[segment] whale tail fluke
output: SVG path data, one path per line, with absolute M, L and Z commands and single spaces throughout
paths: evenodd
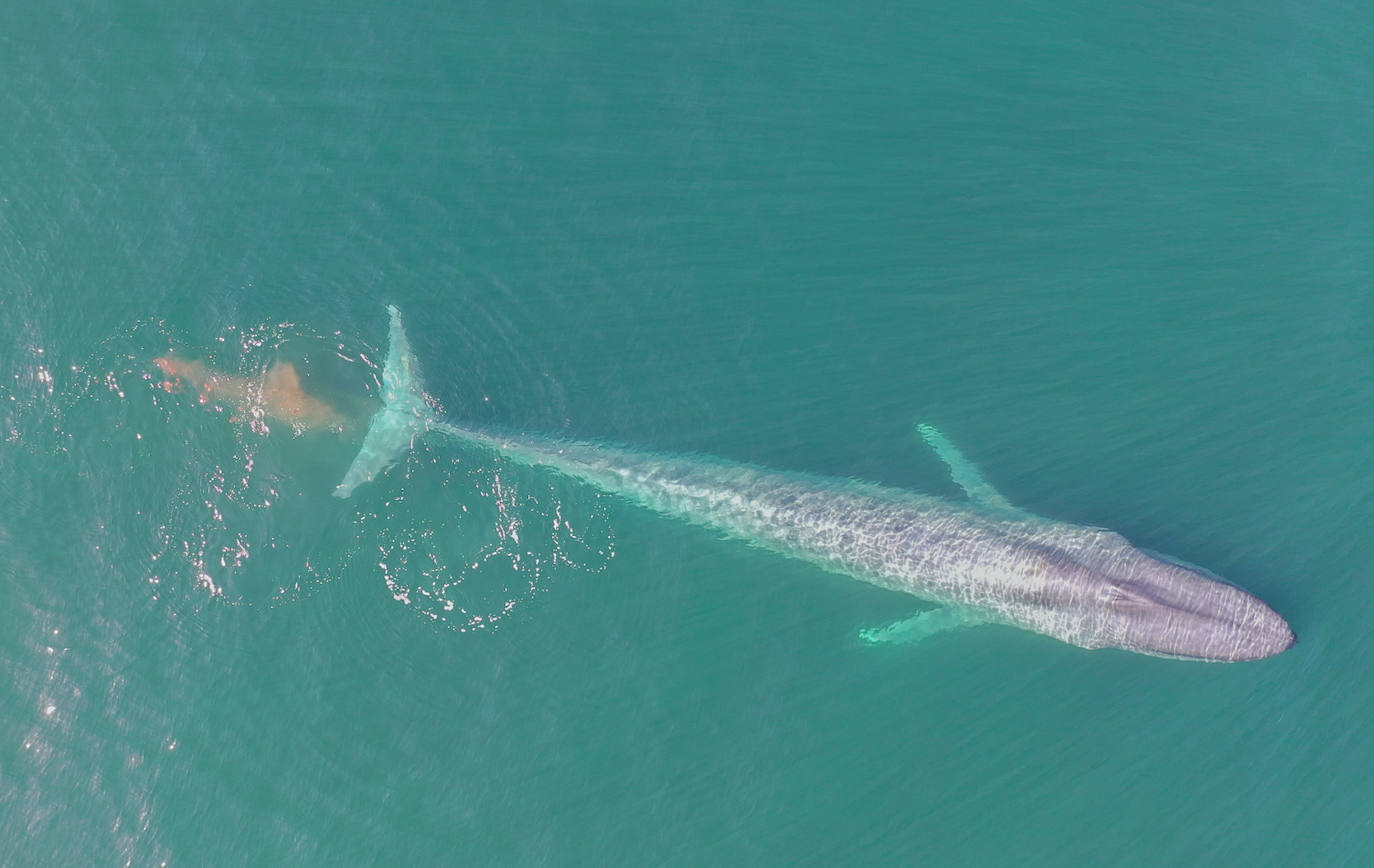
M 418 373 L 418 368 L 403 327 L 399 310 L 395 305 L 387 305 L 390 321 L 388 350 L 382 373 L 382 406 L 374 416 L 360 449 L 342 480 L 333 492 L 335 497 L 348 498 L 358 486 L 374 479 L 388 468 L 413 445 L 415 438 L 425 433 L 435 423 L 435 416 L 425 397 Z

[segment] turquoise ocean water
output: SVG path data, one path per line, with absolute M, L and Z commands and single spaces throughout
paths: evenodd
M 12 4 L 0 18 L 0 841 L 4 865 L 763 865 L 1370 864 L 1374 859 L 1374 494 L 1374 13 L 1358 3 L 826 3 L 110 3 Z M 948 474 L 912 433 L 915 420 L 937 423 L 1015 503 L 1047 516 L 1117 529 L 1139 544 L 1204 565 L 1261 596 L 1294 624 L 1301 644 L 1275 660 L 1224 667 L 1081 649 L 1013 629 L 979 628 L 910 647 L 864 647 L 857 631 L 911 614 L 915 601 L 758 550 L 454 443 L 430 442 L 348 502 L 330 498 L 359 433 L 261 431 L 162 390 L 151 360 L 171 348 L 246 377 L 291 360 L 314 392 L 363 419 L 374 397 L 388 302 L 403 309 L 429 391 L 449 415 L 473 423 L 709 455 L 955 496 Z

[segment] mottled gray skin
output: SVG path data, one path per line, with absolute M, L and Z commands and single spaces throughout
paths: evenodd
M 426 403 L 398 310 L 390 306 L 390 344 L 382 379 L 384 407 L 375 415 L 361 449 L 335 493 L 341 499 L 386 470 L 421 434 L 437 432 L 487 447 L 522 463 L 547 467 L 662 513 L 707 526 L 760 546 L 877 585 L 945 605 L 978 619 L 1018 626 L 1085 648 L 1117 647 L 1146 654 L 1212 661 L 1255 660 L 1283 652 L 1296 641 L 1285 621 L 1257 598 L 1198 569 L 1138 550 L 1117 533 L 1038 518 L 1009 507 L 933 428 L 921 433 L 951 466 L 958 482 L 985 506 L 959 504 L 877 485 L 782 472 L 705 457 L 664 456 L 619 447 L 518 436 L 499 436 L 441 422 Z
M 661 456 L 615 447 L 517 437 L 499 437 L 435 421 L 433 427 L 466 441 L 482 444 L 523 463 L 545 466 L 663 513 L 708 526 L 763 547 L 886 588 L 971 611 L 985 619 L 1035 631 L 1084 648 L 1116 647 L 1147 654 L 1212 661 L 1254 660 L 1280 653 L 1296 641 L 1287 623 L 1259 599 L 1202 571 L 1137 549 L 1115 532 L 1043 519 L 1015 511 L 992 511 L 877 485 L 780 472 L 708 458 Z

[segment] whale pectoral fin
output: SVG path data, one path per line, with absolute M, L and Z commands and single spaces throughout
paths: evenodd
M 958 448 L 935 427 L 924 423 L 917 423 L 917 430 L 922 438 L 948 466 L 952 479 L 975 504 L 992 509 L 1016 511 L 1015 507 L 983 477 L 978 468 L 964 456 Z
M 936 634 L 959 628 L 977 625 L 984 622 L 966 611 L 955 607 L 946 606 L 922 612 L 908 618 L 894 622 L 883 627 L 862 629 L 858 635 L 866 644 L 914 644 Z

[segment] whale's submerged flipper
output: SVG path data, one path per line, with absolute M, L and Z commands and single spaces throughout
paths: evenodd
M 947 631 L 989 623 L 966 609 L 955 606 L 944 606 L 920 612 L 908 618 L 900 620 L 879 628 L 868 628 L 860 631 L 860 637 L 866 644 L 914 644 L 934 635 Z
M 418 367 L 410 348 L 397 307 L 390 304 L 387 309 L 390 316 L 389 345 L 382 373 L 382 391 L 383 405 L 374 416 L 362 445 L 343 479 L 333 493 L 336 497 L 347 498 L 359 485 L 371 481 L 394 463 L 413 443 L 414 439 L 427 431 L 435 420 L 434 414 L 425 398 L 418 374 Z
M 965 493 L 971 502 L 988 509 L 1011 512 L 1020 511 L 985 479 L 978 467 L 966 458 L 958 447 L 933 426 L 928 424 L 917 424 L 917 431 L 925 441 L 947 465 L 953 480 Z

